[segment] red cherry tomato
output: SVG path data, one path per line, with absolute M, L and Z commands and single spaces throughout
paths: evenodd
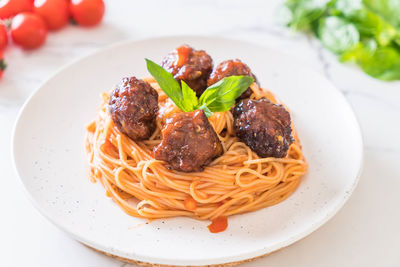
M 33 7 L 33 0 L 0 0 L 0 19 L 7 19 L 12 17 L 21 12 L 31 11 Z
M 3 58 L 3 53 L 4 52 L 0 51 L 0 80 L 3 75 L 3 71 L 6 69 L 6 64 Z
M 46 25 L 43 19 L 38 15 L 34 13 L 27 12 L 23 12 L 14 17 L 12 21 L 10 33 L 12 38 L 13 42 L 19 45 L 25 49 L 32 49 L 36 48 L 40 46 L 45 42 L 47 34 L 47 30 Z
M 0 21 L 0 51 L 3 51 L 6 47 L 8 43 L 8 40 L 7 29 L 3 22 Z
M 93 26 L 97 24 L 101 21 L 104 14 L 105 6 L 103 0 L 71 0 L 70 5 L 70 10 L 72 15 L 74 19 L 79 25 L 86 26 Z
M 44 19 L 49 30 L 57 30 L 61 28 L 67 24 L 69 20 L 70 15 L 69 10 L 69 2 L 66 0 L 34 0 L 34 6 L 33 11 Z

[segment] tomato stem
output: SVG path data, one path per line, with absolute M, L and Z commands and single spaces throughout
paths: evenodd
M 6 69 L 7 65 L 3 59 L 0 59 L 0 70 L 3 71 Z

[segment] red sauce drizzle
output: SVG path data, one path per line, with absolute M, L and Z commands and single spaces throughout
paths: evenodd
M 189 58 L 190 53 L 192 52 L 192 48 L 191 48 L 187 46 L 181 46 L 176 49 L 178 56 L 177 67 L 180 67 L 186 63 Z
M 197 204 L 195 200 L 193 198 L 189 197 L 185 199 L 184 203 L 184 207 L 188 210 L 192 211 L 196 210 L 197 206 Z
M 228 225 L 227 217 L 223 216 L 213 219 L 211 224 L 207 226 L 210 232 L 213 233 L 218 233 L 223 231 L 227 229 Z

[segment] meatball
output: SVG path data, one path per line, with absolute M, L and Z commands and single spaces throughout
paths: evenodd
M 141 140 L 149 138 L 156 128 L 156 117 L 158 109 L 158 92 L 146 82 L 133 77 L 129 78 L 123 78 L 111 94 L 109 102 L 109 109 L 112 119 L 120 131 L 134 140 Z
M 237 136 L 256 153 L 261 157 L 273 157 L 280 158 L 285 157 L 290 146 L 294 141 L 292 134 L 290 113 L 281 105 L 277 105 L 264 98 L 257 100 L 246 99 L 241 101 L 233 108 L 234 126 Z
M 183 80 L 185 82 L 196 92 L 197 96 L 201 95 L 207 87 L 207 80 L 211 72 L 213 67 L 212 58 L 203 50 L 195 50 L 191 47 L 187 45 L 183 45 L 171 52 L 163 59 L 162 63 L 162 67 L 172 74 L 179 82 Z
M 154 157 L 159 160 L 163 160 L 167 162 L 170 168 L 179 171 L 187 172 L 202 171 L 204 166 L 210 163 L 213 159 L 221 154 L 222 150 L 222 145 L 216 133 L 207 118 L 203 110 L 199 110 L 191 112 L 183 112 L 174 114 L 166 119 L 166 123 L 162 130 L 162 141 L 158 146 L 154 148 Z
M 217 66 L 212 72 L 207 82 L 207 85 L 210 86 L 216 83 L 226 77 L 233 76 L 241 76 L 243 75 L 252 77 L 258 84 L 256 77 L 251 71 L 249 67 L 244 63 L 238 59 L 233 59 L 235 60 L 228 60 L 224 61 Z M 252 93 L 252 91 L 250 87 L 238 98 L 241 99 L 249 98 Z

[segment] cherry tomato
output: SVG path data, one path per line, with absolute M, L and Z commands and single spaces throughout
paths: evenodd
M 34 4 L 33 11 L 44 19 L 49 30 L 57 30 L 61 28 L 66 25 L 69 21 L 70 14 L 69 11 L 69 2 L 66 0 L 34 0 Z
M 10 33 L 12 38 L 13 42 L 19 45 L 25 49 L 32 49 L 36 48 L 40 46 L 45 42 L 47 34 L 47 30 L 46 25 L 43 19 L 38 15 L 34 13 L 28 12 L 23 12 L 14 17 L 12 21 Z
M 0 51 L 0 79 L 3 75 L 3 72 L 6 68 L 6 64 L 3 58 L 3 53 L 4 52 Z
M 8 40 L 7 29 L 3 22 L 0 21 L 0 51 L 3 51 L 6 47 L 8 43 Z
M 7 19 L 12 17 L 21 12 L 31 11 L 33 7 L 33 0 L 0 0 L 0 19 Z
M 104 14 L 105 6 L 103 0 L 71 0 L 70 5 L 70 10 L 72 15 L 74 19 L 79 25 L 86 26 L 93 26 L 97 24 L 101 21 Z

